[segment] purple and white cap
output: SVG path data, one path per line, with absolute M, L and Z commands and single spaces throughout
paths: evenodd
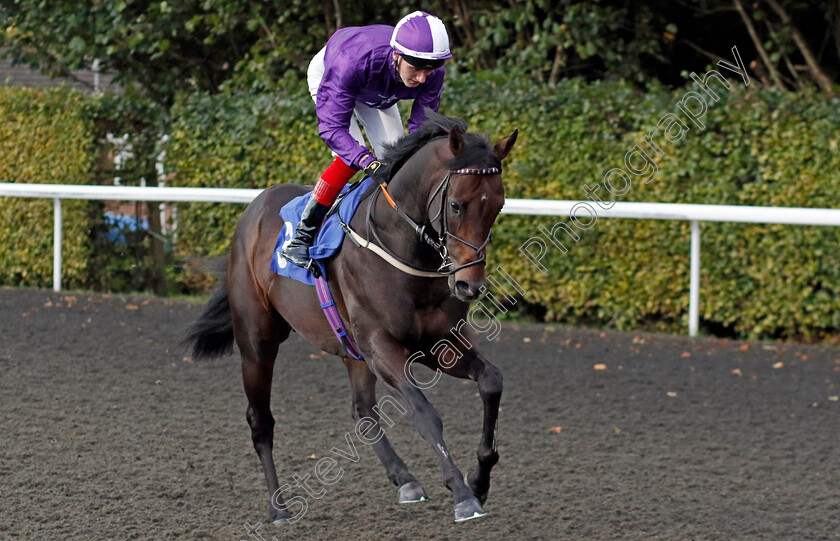
M 422 11 L 416 11 L 404 17 L 398 22 L 394 29 L 390 44 L 399 54 L 417 59 L 432 61 L 442 61 L 453 56 L 450 51 L 448 35 L 444 24 L 439 18 Z

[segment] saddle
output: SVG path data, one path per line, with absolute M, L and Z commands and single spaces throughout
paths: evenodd
M 346 224 L 351 220 L 361 201 L 363 195 L 372 184 L 372 180 L 368 177 L 361 181 L 345 187 L 328 213 L 325 222 L 309 252 L 310 256 L 320 268 L 321 276 L 316 279 L 312 273 L 293 264 L 281 256 L 286 244 L 292 240 L 303 209 L 310 197 L 309 192 L 292 200 L 281 208 L 280 215 L 285 222 L 276 242 L 271 263 L 271 270 L 279 275 L 289 277 L 305 284 L 315 286 L 320 305 L 335 336 L 353 358 L 363 361 L 363 357 L 349 336 L 336 307 L 327 282 L 323 261 L 336 254 L 344 239 L 345 232 L 342 226 L 342 222 Z
M 309 252 L 311 258 L 324 270 L 322 262 L 336 254 L 344 239 L 345 233 L 340 222 L 349 223 L 356 211 L 364 194 L 374 182 L 368 177 L 358 182 L 345 186 L 327 215 L 327 218 Z M 284 221 L 284 226 L 278 235 L 270 267 L 272 271 L 279 275 L 289 277 L 310 286 L 316 283 L 312 273 L 291 263 L 282 257 L 283 248 L 293 239 L 302 210 L 310 197 L 309 192 L 290 201 L 280 209 L 280 215 Z

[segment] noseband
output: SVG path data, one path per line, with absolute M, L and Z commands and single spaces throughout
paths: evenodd
M 449 170 L 433 191 L 426 207 L 426 216 L 430 214 L 435 199 L 440 197 L 440 206 L 436 215 L 429 218 L 429 225 L 420 225 L 404 212 L 387 191 L 385 183 L 380 184 L 380 188 L 371 199 L 367 209 L 366 223 L 368 234 L 375 238 L 377 244 L 370 243 L 370 238 L 366 239 L 361 237 L 346 224 L 342 222 L 341 226 L 350 236 L 357 245 L 371 250 L 397 268 L 409 274 L 424 277 L 437 277 L 451 275 L 465 268 L 486 263 L 486 247 L 492 236 L 492 227 L 481 245 L 475 245 L 449 231 L 445 203 L 452 175 L 489 175 L 501 173 L 498 167 L 489 168 L 465 168 L 454 170 Z M 420 240 L 435 250 L 441 258 L 441 266 L 436 270 L 418 269 L 400 258 L 386 247 L 371 224 L 371 212 L 376 199 L 381 192 L 400 217 L 414 229 Z M 445 244 L 449 237 L 475 250 L 479 259 L 456 267 Z M 434 227 L 435 222 L 439 222 L 439 228 Z

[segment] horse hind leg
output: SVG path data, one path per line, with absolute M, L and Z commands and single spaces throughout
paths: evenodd
M 270 520 L 276 524 L 296 521 L 282 498 L 273 459 L 273 432 L 275 421 L 270 409 L 271 387 L 275 359 L 280 345 L 289 335 L 291 328 L 279 314 L 263 312 L 261 307 L 253 306 L 249 316 L 234 319 L 238 321 L 236 338 L 241 353 L 243 381 L 248 403 L 246 418 L 251 430 L 253 445 L 263 468 L 270 499 L 269 512 Z
M 352 415 L 359 430 L 363 428 L 365 437 L 371 441 L 374 451 L 384 466 L 388 478 L 398 489 L 399 503 L 410 503 L 426 501 L 428 498 L 422 486 L 410 472 L 405 464 L 392 447 L 381 426 L 381 416 L 388 426 L 394 426 L 393 422 L 385 413 L 379 414 L 385 404 L 385 399 L 382 404 L 376 404 L 375 386 L 376 378 L 365 363 L 345 356 L 343 360 L 348 371 L 352 395 Z M 361 421 L 366 418 L 372 420 L 373 424 L 366 423 L 361 427 Z M 397 404 L 391 404 L 397 408 L 402 408 Z

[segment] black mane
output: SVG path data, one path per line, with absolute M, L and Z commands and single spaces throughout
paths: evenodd
M 452 159 L 448 165 L 448 169 L 457 169 L 470 166 L 482 168 L 487 167 L 499 167 L 500 163 L 487 139 L 477 134 L 467 133 L 467 123 L 462 119 L 444 116 L 426 108 L 425 113 L 426 119 L 415 132 L 404 137 L 391 144 L 387 145 L 383 157 L 383 170 L 386 178 L 391 179 L 407 160 L 430 141 L 437 138 L 448 136 L 451 129 L 457 127 L 463 132 L 464 150 Z

